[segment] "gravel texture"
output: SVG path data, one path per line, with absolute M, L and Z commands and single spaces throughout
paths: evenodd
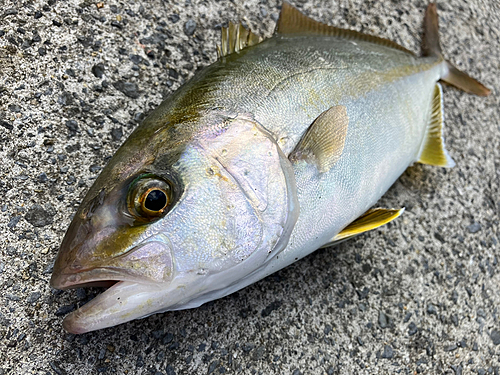
M 499 72 L 500 10 L 497 0 L 443 1 L 439 4 L 442 50 L 457 66 L 494 89 L 490 98 L 478 98 L 445 86 L 446 144 L 458 166 L 450 170 L 419 165 L 410 168 L 380 202 L 380 207 L 407 207 L 403 216 L 394 223 L 331 249 L 320 250 L 282 271 L 235 294 L 193 310 L 165 313 L 106 330 L 75 336 L 62 331 L 61 318 L 96 294 L 97 290 L 55 291 L 47 285 L 57 248 L 81 199 L 109 158 L 145 115 L 202 67 L 215 60 L 220 27 L 230 20 L 241 20 L 259 34 L 270 36 L 281 4 L 271 0 L 232 2 L 226 0 L 146 1 L 33 0 L 27 1 L 0 0 L 0 227 L 1 235 L 0 374 L 242 374 L 470 374 L 499 374 L 500 361 L 500 294 L 499 251 L 500 177 Z M 422 18 L 427 1 L 412 0 L 365 2 L 361 0 L 299 1 L 295 4 L 316 19 L 389 38 L 414 51 L 419 51 Z

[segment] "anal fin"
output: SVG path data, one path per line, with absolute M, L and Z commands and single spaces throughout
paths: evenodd
M 319 115 L 310 126 L 288 158 L 292 163 L 298 160 L 304 160 L 316 165 L 320 173 L 327 172 L 341 157 L 345 144 L 349 120 L 346 107 L 341 105 L 337 105 L 330 108 Z
M 386 209 L 379 208 L 375 209 L 371 209 L 350 224 L 334 237 L 333 237 L 331 241 L 323 246 L 321 247 L 328 247 L 337 244 L 360 234 L 382 226 L 392 221 L 398 217 L 404 212 L 405 208 L 397 209 Z
M 418 162 L 435 166 L 448 167 L 452 167 L 456 164 L 449 155 L 444 146 L 443 131 L 443 125 L 444 119 L 442 107 L 442 89 L 438 82 L 435 87 L 432 102 L 430 117 L 426 135 L 421 152 L 419 157 Z

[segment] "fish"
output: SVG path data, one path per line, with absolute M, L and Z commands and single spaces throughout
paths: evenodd
M 110 327 L 161 312 L 192 308 L 233 293 L 291 264 L 319 248 L 334 245 L 394 220 L 403 213 L 404 208 L 373 208 L 381 197 L 407 168 L 417 162 L 442 167 L 452 167 L 454 162 L 444 146 L 442 82 L 478 96 L 488 96 L 491 91 L 444 59 L 439 42 L 437 8 L 433 2 L 428 5 L 424 18 L 424 32 L 421 57 L 390 40 L 316 22 L 284 1 L 273 37 L 263 39 L 238 23 L 223 27 L 217 61 L 203 69 L 161 104 L 132 133 L 110 160 L 84 198 L 65 235 L 55 261 L 50 285 L 58 290 L 101 285 L 108 288 L 66 317 L 62 324 L 66 331 L 77 334 Z

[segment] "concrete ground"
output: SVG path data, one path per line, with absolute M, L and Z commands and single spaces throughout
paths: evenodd
M 48 286 L 51 266 L 72 213 L 107 160 L 147 113 L 192 76 L 197 69 L 215 61 L 221 23 L 242 20 L 256 32 L 270 36 L 281 5 L 276 1 L 159 1 L 34 0 L 30 1 L 0 0 L 0 225 L 1 237 L 0 374 L 241 374 L 469 374 L 498 374 L 500 365 L 499 281 L 500 149 L 499 119 L 500 15 L 498 1 L 440 1 L 439 8 L 442 46 L 446 56 L 463 70 L 487 84 L 494 92 L 489 98 L 478 98 L 445 86 L 446 144 L 458 166 L 450 170 L 419 165 L 410 168 L 378 204 L 383 207 L 407 207 L 403 216 L 394 223 L 333 248 L 321 250 L 266 279 L 232 295 L 196 309 L 157 315 L 105 330 L 77 336 L 62 331 L 62 317 L 95 294 L 96 290 L 55 291 Z M 426 0 L 364 1 L 360 0 L 298 1 L 295 5 L 318 20 L 389 38 L 414 51 L 419 51 L 422 18 Z

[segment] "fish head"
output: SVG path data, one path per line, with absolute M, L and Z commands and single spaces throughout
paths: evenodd
M 133 133 L 103 170 L 83 201 L 64 238 L 55 262 L 51 283 L 54 288 L 64 289 L 95 285 L 112 286 L 104 292 L 66 317 L 63 326 L 70 332 L 81 333 L 111 326 L 160 312 L 197 306 L 238 289 L 244 278 L 262 266 L 285 247 L 298 216 L 298 207 L 293 169 L 270 134 L 249 116 L 217 116 L 203 116 L 203 126 L 185 123 L 174 132 L 171 127 L 155 127 L 147 121 Z

